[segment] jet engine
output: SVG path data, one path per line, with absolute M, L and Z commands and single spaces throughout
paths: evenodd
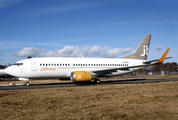
M 92 72 L 79 71 L 75 71 L 71 73 L 70 78 L 72 82 L 89 82 L 94 79 L 94 76 L 90 73 Z

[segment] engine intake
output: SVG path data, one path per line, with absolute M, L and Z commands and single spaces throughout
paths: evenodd
M 94 77 L 90 72 L 80 71 L 74 71 L 73 73 L 72 71 L 70 78 L 72 82 L 88 82 L 94 79 Z

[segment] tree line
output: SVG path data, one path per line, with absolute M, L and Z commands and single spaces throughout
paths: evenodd
M 164 63 L 156 65 L 153 65 L 149 67 L 142 69 L 138 71 L 137 70 L 137 74 L 141 75 L 142 74 L 143 75 L 148 74 L 149 71 L 153 72 L 153 74 L 161 74 L 162 71 L 165 71 L 163 72 L 168 74 L 172 73 L 177 74 L 178 70 L 178 66 L 176 62 L 171 62 L 173 63 Z

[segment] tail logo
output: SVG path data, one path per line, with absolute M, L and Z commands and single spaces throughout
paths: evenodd
M 140 54 L 141 56 L 145 56 L 146 55 L 147 57 L 148 53 L 148 49 L 149 50 L 148 46 L 143 45 L 143 54 Z

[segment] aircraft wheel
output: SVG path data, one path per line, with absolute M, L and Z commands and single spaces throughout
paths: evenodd
M 94 83 L 100 84 L 100 79 L 97 79 L 97 77 L 94 81 Z
M 27 81 L 25 85 L 28 86 L 31 84 L 28 82 Z

